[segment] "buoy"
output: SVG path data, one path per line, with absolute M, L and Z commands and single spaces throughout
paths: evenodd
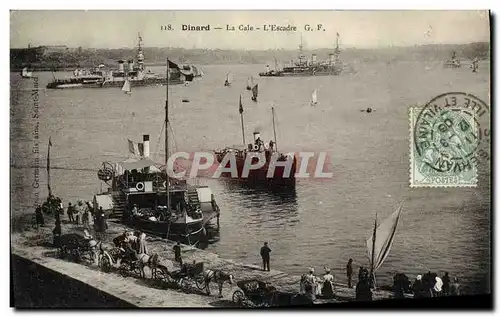
M 367 113 L 371 113 L 372 111 L 372 109 L 371 108 L 367 108 L 366 111 Z

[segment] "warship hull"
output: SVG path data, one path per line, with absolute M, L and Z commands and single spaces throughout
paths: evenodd
M 123 87 L 124 80 L 109 81 L 100 80 L 94 81 L 87 81 L 76 79 L 64 79 L 62 80 L 56 80 L 48 84 L 46 88 L 49 89 L 64 89 L 87 88 L 119 88 Z M 164 78 L 150 78 L 152 79 L 133 80 L 129 80 L 131 86 L 134 87 L 155 86 L 158 85 L 166 85 L 168 79 Z M 169 85 L 182 84 L 185 82 L 181 79 L 169 79 Z

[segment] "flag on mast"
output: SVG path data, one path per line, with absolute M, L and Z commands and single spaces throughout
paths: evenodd
M 131 141 L 133 140 L 128 139 L 129 148 L 129 152 L 132 154 L 136 155 L 140 155 L 139 144 L 135 142 Z
M 241 96 L 240 94 L 239 107 L 239 113 L 241 114 L 243 113 L 243 109 Z

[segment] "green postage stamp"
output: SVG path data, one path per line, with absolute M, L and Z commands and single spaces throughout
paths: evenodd
M 410 107 L 409 115 L 410 127 L 410 187 L 477 187 L 478 166 L 477 151 L 483 135 L 478 118 L 490 112 L 486 104 L 476 97 L 465 93 L 448 93 L 436 97 L 424 106 L 419 106 Z

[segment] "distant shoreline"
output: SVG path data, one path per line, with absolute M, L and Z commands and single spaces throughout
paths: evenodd
M 118 61 L 123 60 L 133 59 L 137 53 L 135 49 L 85 49 L 81 48 L 73 49 L 67 48 L 57 49 L 44 46 L 21 49 L 10 49 L 10 68 L 15 71 L 27 66 L 31 69 L 47 71 L 58 71 L 64 69 L 74 69 L 78 67 L 87 68 L 103 64 L 111 68 L 116 68 Z M 273 69 L 276 62 L 281 67 L 286 63 L 297 58 L 298 50 L 271 50 L 253 51 L 231 50 L 220 50 L 144 47 L 144 51 L 146 66 L 164 66 L 167 58 L 179 64 L 209 65 L 268 64 Z M 341 48 L 340 59 L 347 62 L 351 61 L 370 62 L 378 61 L 383 62 L 392 62 L 405 60 L 414 61 L 447 61 L 454 52 L 459 59 L 466 60 L 477 57 L 481 60 L 490 60 L 490 42 L 478 42 L 469 44 L 453 45 L 449 44 L 437 45 L 427 45 L 411 47 L 395 47 L 372 49 Z M 304 50 L 305 55 L 309 57 L 315 53 L 318 60 L 326 60 L 333 49 Z
M 58 68 L 44 67 L 38 67 L 30 67 L 30 71 L 39 72 L 73 72 L 76 67 L 62 67 Z M 197 64 L 195 65 L 203 67 L 210 66 L 231 66 L 254 65 L 265 65 L 265 63 L 233 63 L 230 62 L 226 63 L 221 63 L 213 64 L 215 63 L 207 64 Z M 402 63 L 414 62 L 423 63 L 444 63 L 445 61 L 434 60 L 426 61 L 399 60 L 394 62 L 395 63 L 401 62 Z M 165 66 L 165 63 L 156 62 L 158 63 L 151 63 L 144 65 L 147 67 L 158 67 Z M 22 70 L 22 68 L 11 68 L 10 71 L 12 73 L 20 73 Z M 385 63 L 387 62 L 381 61 L 360 61 L 360 63 Z M 480 64 L 486 63 L 490 63 L 490 60 L 480 60 Z M 462 63 L 467 64 L 468 59 L 461 59 Z M 110 66 L 106 66 L 110 69 L 114 69 L 117 67 Z M 81 67 L 84 68 L 92 68 L 97 66 L 89 66 L 87 67 Z M 353 64 L 352 62 L 346 61 L 347 64 Z

